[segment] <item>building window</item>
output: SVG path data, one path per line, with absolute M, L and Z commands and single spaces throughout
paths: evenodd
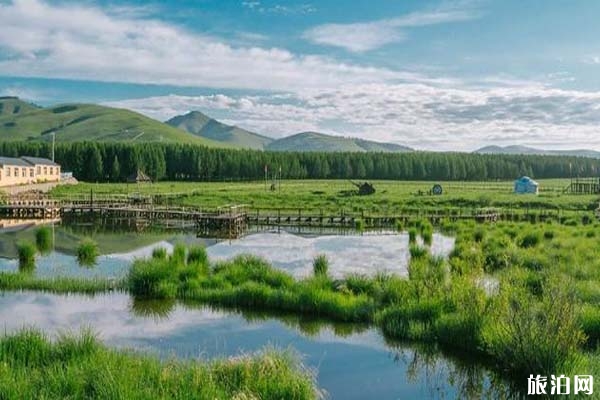
M 9 167 L 7 167 L 7 171 L 6 173 L 7 177 L 10 177 L 11 175 L 11 168 Z
M 22 168 L 22 177 L 27 177 L 27 170 L 26 168 Z
M 19 168 L 15 168 L 15 177 L 19 177 Z
M 34 176 L 34 169 L 32 168 L 30 168 L 30 177 L 33 178 Z
M 41 173 L 41 167 L 39 166 L 37 166 L 37 174 L 40 175 Z
M 47 175 L 47 167 L 44 167 L 43 170 L 44 175 Z

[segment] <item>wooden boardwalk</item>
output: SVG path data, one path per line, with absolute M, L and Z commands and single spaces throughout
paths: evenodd
M 196 207 L 168 206 L 154 203 L 151 197 L 112 196 L 99 198 L 92 195 L 81 198 L 56 200 L 38 194 L 27 197 L 9 197 L 0 207 L 0 218 L 11 219 L 50 219 L 61 218 L 65 220 L 82 221 L 105 224 L 114 223 L 123 226 L 134 226 L 140 229 L 148 227 L 195 229 L 199 237 L 236 238 L 242 236 L 250 226 L 312 227 L 352 229 L 356 228 L 375 229 L 395 229 L 398 225 L 407 226 L 409 222 L 418 219 L 426 219 L 437 225 L 444 221 L 474 220 L 480 222 L 493 222 L 501 220 L 514 221 L 543 221 L 547 219 L 560 218 L 560 211 L 531 212 L 527 210 L 486 209 L 426 210 L 399 210 L 373 214 L 363 211 L 347 212 L 343 210 L 337 213 L 320 210 L 292 209 L 249 210 L 243 205 L 228 205 L 215 209 L 207 210 Z

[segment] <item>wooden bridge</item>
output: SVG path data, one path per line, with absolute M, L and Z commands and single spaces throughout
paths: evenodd
M 198 236 L 205 237 L 212 237 L 235 238 L 240 236 L 246 231 L 248 222 L 247 213 L 244 205 L 229 205 L 210 210 L 204 210 L 194 207 L 167 206 L 155 205 L 146 198 L 138 198 L 126 197 L 82 198 L 57 200 L 38 195 L 8 197 L 0 207 L 0 218 L 7 219 L 52 219 L 59 218 L 67 220 L 122 224 L 139 227 L 157 226 L 168 228 L 196 229 Z

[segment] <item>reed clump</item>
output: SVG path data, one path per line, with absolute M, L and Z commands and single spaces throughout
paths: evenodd
M 27 271 L 31 270 L 35 268 L 35 264 L 36 248 L 34 244 L 28 241 L 24 241 L 17 244 L 17 250 L 19 265 L 19 269 L 23 271 Z
M 37 250 L 42 254 L 46 254 L 50 252 L 52 248 L 53 244 L 52 231 L 48 226 L 44 226 L 39 228 L 35 232 L 35 238 Z
M 76 251 L 77 259 L 80 265 L 85 266 L 93 266 L 97 263 L 97 258 L 100 254 L 99 253 L 98 243 L 88 237 L 80 242 L 78 246 Z
M 327 276 L 329 267 L 329 261 L 326 256 L 327 255 L 321 254 L 315 257 L 313 261 L 313 272 L 315 276 Z

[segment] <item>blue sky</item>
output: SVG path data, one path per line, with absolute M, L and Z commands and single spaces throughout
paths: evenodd
M 307 130 L 406 144 L 421 149 L 444 150 L 471 150 L 486 144 L 522 144 L 548 148 L 600 148 L 600 39 L 600 2 L 595 0 L 495 0 L 346 1 L 206 0 L 167 2 L 0 0 L 0 94 L 19 96 L 42 105 L 72 102 L 94 102 L 131 109 L 161 120 L 196 109 L 229 123 L 275 137 Z

